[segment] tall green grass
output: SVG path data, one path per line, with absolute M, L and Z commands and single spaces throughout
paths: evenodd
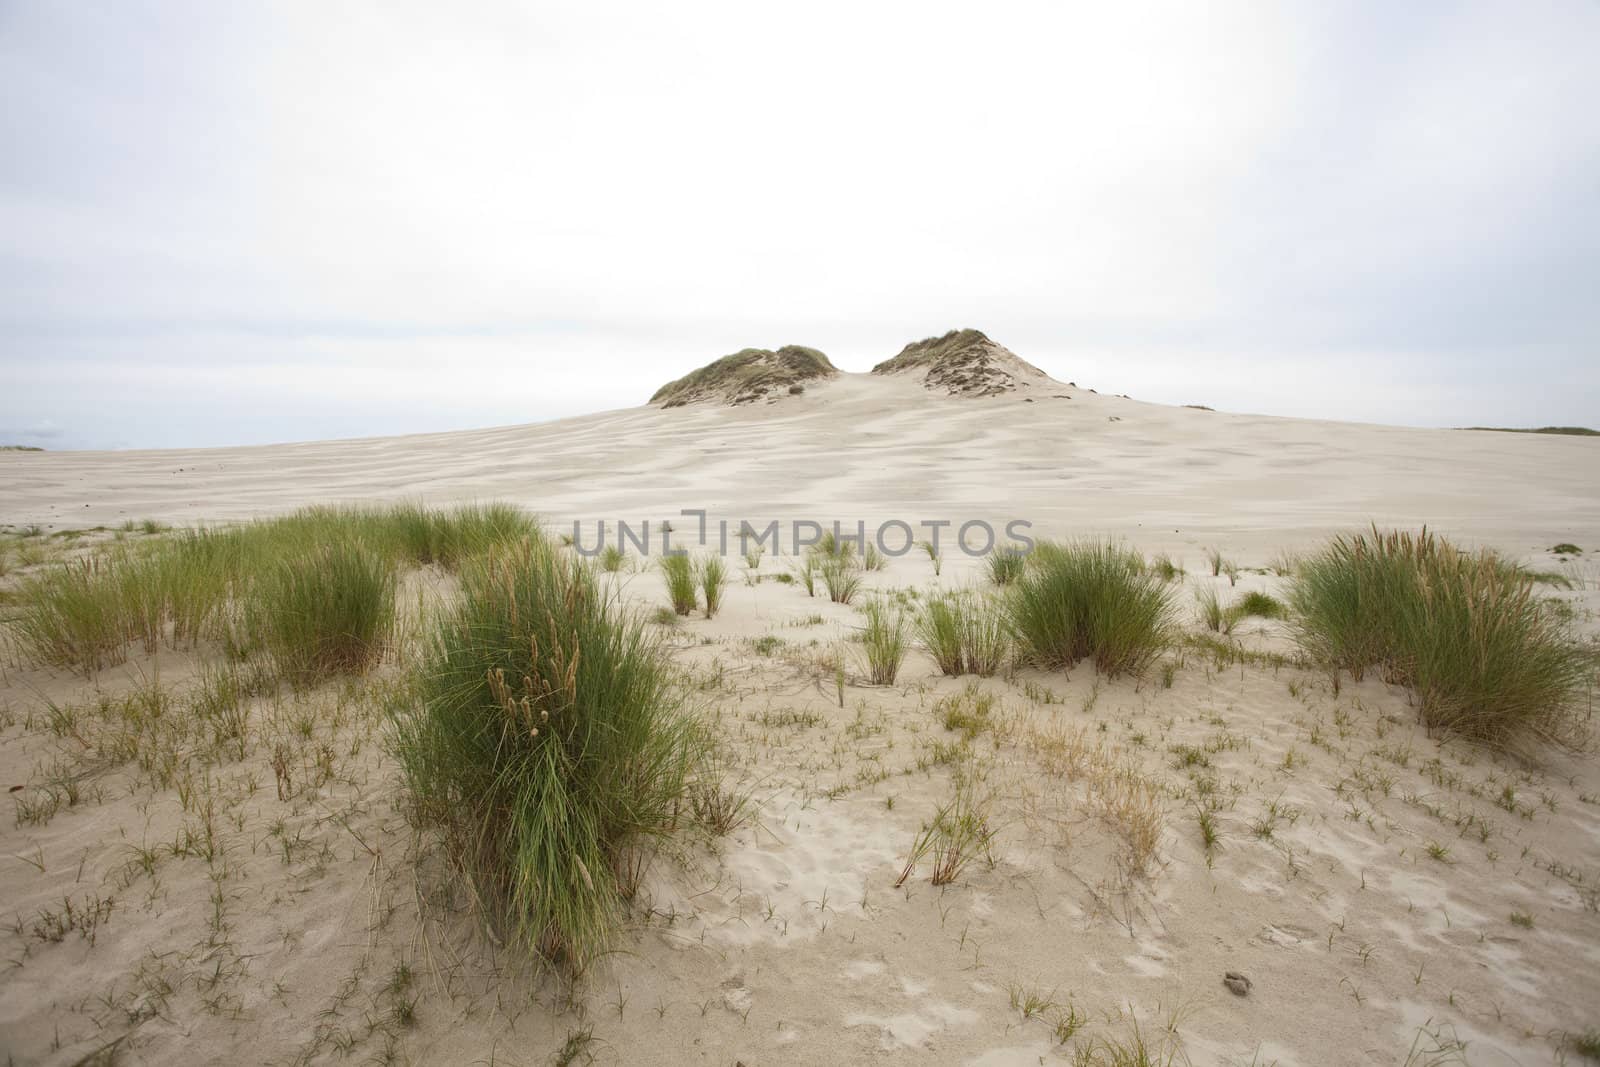
M 494 546 L 529 536 L 538 530 L 531 517 L 508 505 L 494 504 L 428 512 L 412 504 L 383 508 L 315 507 L 227 528 L 192 530 L 118 546 L 85 562 L 78 560 L 53 566 L 25 581 L 15 631 L 24 652 L 40 662 L 90 672 L 122 661 L 136 642 L 152 653 L 163 644 L 178 647 L 206 640 L 231 641 L 239 638 L 236 625 L 260 583 L 274 580 L 281 567 L 294 561 L 333 562 L 337 557 L 324 555 L 331 546 L 352 545 L 393 566 L 436 563 L 450 568 Z
M 463 568 L 460 603 L 438 621 L 412 702 L 397 713 L 395 746 L 418 823 L 438 829 L 501 933 L 551 959 L 580 969 L 610 944 L 620 913 L 619 879 L 638 839 L 670 832 L 709 740 L 684 710 L 659 645 L 638 619 L 601 594 L 591 570 L 536 538 L 496 552 Z
M 697 579 L 694 562 L 687 554 L 663 556 L 659 562 L 673 610 L 680 616 L 687 616 L 693 612 L 697 603 Z
M 721 556 L 712 554 L 706 557 L 697 566 L 697 576 L 704 602 L 705 617 L 709 619 L 715 616 L 720 608 L 724 592 L 728 582 L 728 569 Z
M 1349 671 L 1358 681 L 1368 669 L 1379 669 L 1386 681 L 1413 689 L 1424 724 L 1501 747 L 1532 736 L 1562 743 L 1577 743 L 1582 731 L 1579 703 L 1593 679 L 1593 659 L 1576 644 L 1563 621 L 1536 594 L 1528 575 L 1492 552 L 1467 552 L 1428 532 L 1379 532 L 1375 527 L 1370 533 L 1338 537 L 1301 562 L 1291 597 L 1300 643 L 1329 668 Z
M 820 574 L 831 601 L 835 603 L 849 604 L 860 590 L 863 583 L 863 578 L 858 561 L 847 551 L 839 554 L 824 557 L 820 564 Z
M 917 620 L 917 634 L 937 663 L 941 673 L 952 676 L 965 674 L 992 675 L 1003 665 L 1010 646 L 1010 638 L 1004 616 L 991 600 L 975 593 L 957 592 L 929 600 Z
M 1026 555 L 1013 550 L 997 550 L 989 554 L 986 558 L 987 567 L 990 580 L 997 586 L 1007 586 L 1021 576 L 1025 566 Z
M 1084 541 L 1064 543 L 1042 543 L 1036 547 L 1025 574 L 1012 585 L 1007 602 L 1007 617 L 1023 658 L 1046 668 L 1067 668 L 1087 657 L 1104 674 L 1139 673 L 1169 645 L 1175 611 L 1166 585 L 1135 552 L 1106 542 Z
M 79 560 L 25 581 L 21 589 L 22 611 L 13 624 L 17 638 L 24 650 L 40 663 L 90 672 L 123 661 L 130 638 L 120 598 L 121 588 L 108 577 L 109 566 L 98 560 Z
M 871 682 L 877 685 L 893 685 L 907 652 L 906 628 L 902 609 L 892 602 L 873 598 L 862 609 L 866 621 L 862 633 L 863 652 Z
M 247 632 L 265 647 L 282 676 L 296 685 L 314 684 L 337 674 L 362 674 L 377 664 L 387 646 L 394 619 L 396 575 L 392 561 L 355 543 L 337 543 L 280 561 L 254 584 L 246 609 Z

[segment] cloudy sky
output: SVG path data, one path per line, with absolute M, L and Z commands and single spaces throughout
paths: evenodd
M 1430 425 L 1600 423 L 1600 4 L 903 4 L 173 3 L 0 1 L 0 441 L 60 448 L 213 445 L 447 429 L 532 421 L 640 403 L 663 381 L 741 346 L 816 345 L 846 369 L 865 370 L 912 339 L 974 325 L 1060 378 L 1145 399 L 1246 411 Z

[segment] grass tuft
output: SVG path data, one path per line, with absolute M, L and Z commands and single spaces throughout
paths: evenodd
M 1098 670 L 1108 675 L 1138 674 L 1169 645 L 1174 611 L 1166 586 L 1158 576 L 1148 571 L 1140 555 L 1106 542 L 1087 542 L 1043 543 L 1036 548 L 1030 569 L 1012 587 L 1007 604 L 1008 620 L 1023 657 L 1046 668 L 1067 668 L 1085 658 L 1092 659 Z
M 935 660 L 941 672 L 952 676 L 964 674 L 993 675 L 1003 664 L 1009 650 L 1009 635 L 1003 615 L 988 598 L 974 593 L 953 593 L 930 600 L 916 622 L 917 634 Z
M 1564 744 L 1580 744 L 1584 731 L 1578 702 L 1592 678 L 1592 661 L 1572 640 L 1565 622 L 1535 595 L 1528 575 L 1490 551 L 1467 552 L 1430 533 L 1377 532 L 1337 538 L 1303 563 L 1291 598 L 1303 647 L 1333 670 L 1346 670 L 1359 680 L 1367 669 L 1378 668 L 1386 681 L 1413 689 L 1425 725 L 1503 747 L 1529 735 Z
M 311 684 L 341 673 L 363 674 L 381 660 L 393 625 L 396 577 L 392 562 L 358 545 L 338 543 L 281 562 L 254 586 L 246 611 L 248 632 L 267 649 L 282 676 L 295 685 Z
M 902 610 L 892 602 L 876 599 L 865 604 L 862 610 L 866 620 L 862 633 L 863 654 L 866 661 L 870 681 L 876 685 L 893 685 L 907 652 L 906 627 Z
M 1026 562 L 1026 556 L 1014 550 L 1001 550 L 990 553 L 986 558 L 989 578 L 996 586 L 1006 586 L 1022 575 Z
M 709 555 L 696 566 L 696 575 L 703 597 L 705 618 L 709 619 L 714 617 L 720 608 L 724 591 L 728 582 L 728 570 L 722 558 L 716 555 Z
M 697 604 L 697 577 L 694 562 L 687 554 L 674 554 L 661 557 L 659 565 L 665 579 L 668 595 L 673 609 L 679 616 L 687 616 L 693 612 Z
M 620 907 L 618 871 L 638 839 L 668 834 L 687 795 L 687 785 L 705 757 L 707 738 L 682 707 L 660 647 L 641 622 L 601 595 L 591 571 L 540 539 L 530 539 L 465 567 L 459 603 L 439 620 L 411 699 L 397 713 L 395 743 L 417 824 L 436 828 L 501 932 L 547 958 L 579 969 L 605 949 L 614 935 Z

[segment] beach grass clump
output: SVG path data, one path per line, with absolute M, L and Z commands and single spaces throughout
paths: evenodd
M 1236 620 L 1223 605 L 1215 588 L 1208 585 L 1197 588 L 1195 594 L 1203 625 L 1211 632 L 1230 633 Z
M 125 660 L 129 632 L 119 592 L 109 577 L 110 566 L 105 560 L 85 559 L 62 565 L 24 581 L 21 592 L 22 610 L 13 622 L 14 632 L 25 653 L 39 662 L 53 666 L 77 669 L 88 673 Z
M 937 807 L 932 820 L 923 824 L 913 841 L 908 857 L 893 887 L 900 888 L 911 876 L 920 862 L 926 858 L 932 858 L 931 885 L 942 886 L 955 882 L 973 860 L 983 857 L 992 862 L 992 847 L 996 831 L 991 824 L 992 796 L 981 791 L 972 774 L 957 771 L 952 799 Z
M 1162 553 L 1154 557 L 1150 563 L 1151 570 L 1165 582 L 1172 582 L 1184 576 L 1185 572 L 1183 567 L 1166 554 Z
M 1229 610 L 1236 618 L 1253 617 L 1269 619 L 1281 619 L 1287 617 L 1287 606 L 1281 601 L 1269 594 L 1259 591 L 1248 591 L 1230 606 Z
M 724 592 L 728 582 L 728 569 L 721 556 L 709 555 L 695 566 L 695 575 L 703 598 L 705 618 L 709 619 L 715 616 L 720 608 Z
M 1043 542 L 1032 553 L 1032 565 L 1011 588 L 1006 603 L 1007 618 L 1021 657 L 1041 667 L 1065 670 L 1086 657 L 1105 675 L 1138 674 L 1170 645 L 1174 608 L 1166 584 L 1145 566 L 1144 559 L 1130 550 L 1102 540 L 1061 543 Z
M 685 709 L 661 647 L 642 619 L 621 609 L 614 595 L 603 596 L 592 571 L 537 536 L 496 551 L 463 567 L 460 600 L 438 619 L 409 699 L 397 705 L 394 743 L 416 824 L 436 830 L 501 937 L 577 972 L 608 948 L 621 918 L 623 878 L 644 845 L 671 832 L 706 755 L 709 738 Z
M 890 685 L 894 683 L 908 650 L 907 634 L 903 610 L 894 602 L 873 598 L 861 608 L 866 619 L 862 632 L 862 648 L 869 679 L 874 685 Z
M 340 674 L 363 674 L 377 664 L 385 651 L 394 622 L 396 574 L 392 561 L 354 542 L 336 542 L 278 562 L 255 582 L 245 609 L 246 631 L 268 652 L 282 677 L 297 685 L 313 684 Z
M 798 561 L 791 564 L 791 568 L 788 572 L 790 583 L 798 581 L 805 589 L 808 597 L 814 597 L 816 592 L 816 584 L 819 573 L 819 569 L 815 557 L 808 553 Z
M 955 592 L 929 600 L 916 622 L 917 635 L 932 656 L 943 674 L 953 676 L 967 674 L 990 676 L 997 672 L 1005 662 L 1010 649 L 1010 636 L 1004 615 L 993 600 L 973 592 Z
M 862 587 L 863 577 L 857 559 L 847 551 L 836 555 L 827 555 L 822 558 L 818 570 L 831 601 L 835 603 L 849 604 Z
M 1572 745 L 1582 738 L 1580 699 L 1593 680 L 1593 661 L 1573 639 L 1562 616 L 1547 609 L 1526 573 L 1491 551 L 1466 551 L 1426 531 L 1372 532 L 1336 538 L 1303 562 L 1290 598 L 1301 644 L 1329 669 L 1349 671 L 1358 681 L 1368 669 L 1378 669 L 1386 681 L 1413 689 L 1424 724 L 1494 746 L 1507 746 L 1529 736 Z
M 679 616 L 687 616 L 693 612 L 697 604 L 697 575 L 693 560 L 686 554 L 670 554 L 661 557 L 659 565 L 663 574 L 672 608 Z
M 1007 586 L 1022 574 L 1026 561 L 1026 556 L 1018 551 L 1007 549 L 991 552 L 986 558 L 988 575 L 992 583 L 998 586 Z
M 530 536 L 536 528 L 533 518 L 521 509 L 506 503 L 460 505 L 452 509 L 424 512 L 430 528 L 426 544 L 427 556 L 412 556 L 418 562 L 432 562 L 454 571 L 467 559 Z
M 824 530 L 818 540 L 807 549 L 811 556 L 821 559 L 852 557 L 855 553 L 855 539 L 845 537 L 832 530 Z
M 299 625 L 291 620 L 268 627 L 263 622 L 258 586 L 267 596 L 288 595 L 282 584 L 284 566 L 314 571 L 321 566 L 342 568 L 323 581 L 325 595 L 317 593 L 318 580 L 308 579 L 302 593 L 309 598 L 324 596 L 324 610 L 336 613 L 358 570 L 348 549 L 357 546 L 374 568 L 435 563 L 452 569 L 473 556 L 538 532 L 532 517 L 508 504 L 486 504 L 433 512 L 414 505 L 374 508 L 316 506 L 234 527 L 170 532 L 157 525 L 149 539 L 126 544 L 84 560 L 67 561 L 25 583 L 18 631 L 23 650 L 41 662 L 92 672 L 125 659 L 132 644 L 141 642 L 147 652 L 210 640 L 229 641 L 237 652 L 242 635 L 235 624 L 248 613 L 260 634 Z

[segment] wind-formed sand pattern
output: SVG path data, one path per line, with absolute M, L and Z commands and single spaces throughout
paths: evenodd
M 1589 439 L 1308 422 L 1151 405 L 1053 381 L 973 330 L 927 341 L 885 372 L 778 378 L 765 356 L 725 394 L 705 375 L 659 404 L 534 426 L 406 438 L 188 452 L 0 455 L 1 775 L 13 803 L 1 844 L 0 1046 L 18 1063 L 641 1063 L 1302 1064 L 1581 1063 L 1600 1046 L 1600 768 L 1591 749 L 1600 581 L 1600 456 Z M 1339 584 L 1354 559 L 1427 559 L 1366 600 Z M 972 521 L 997 534 L 990 551 L 969 555 L 955 538 Z M 690 556 L 677 575 L 656 554 L 665 523 Z M 651 529 L 648 554 L 617 540 L 617 522 Z M 1007 523 L 1020 520 L 1036 551 L 1008 556 Z M 795 522 L 842 535 L 796 551 Z M 779 544 L 737 541 L 776 522 Z

